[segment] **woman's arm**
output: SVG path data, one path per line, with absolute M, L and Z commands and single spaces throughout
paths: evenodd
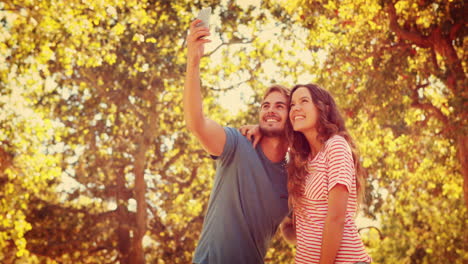
M 252 142 L 254 149 L 256 146 L 260 141 L 262 137 L 262 133 L 261 133 L 259 125 L 244 125 L 239 128 L 240 133 L 246 137 L 247 137 L 248 140 Z
M 331 189 L 329 193 L 328 204 L 328 213 L 325 222 L 323 233 L 322 244 L 321 249 L 320 264 L 333 264 L 340 246 L 343 235 L 343 231 L 344 227 L 347 203 L 349 194 L 347 187 L 341 184 L 337 184 L 336 186 Z

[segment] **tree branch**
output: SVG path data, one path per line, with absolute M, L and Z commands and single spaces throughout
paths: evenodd
M 184 152 L 180 149 L 178 149 L 178 152 L 167 161 L 163 166 L 161 170 L 165 172 L 166 171 L 168 170 L 169 166 L 173 164 L 178 158 L 184 154 Z
M 235 88 L 236 87 L 237 87 L 242 84 L 250 81 L 254 78 L 250 77 L 250 78 L 245 80 L 229 86 L 225 88 L 215 88 L 211 87 L 208 89 L 219 92 L 223 92 L 228 91 Z
M 359 233 L 363 230 L 368 229 L 374 229 L 378 232 L 380 240 L 384 239 L 385 237 L 382 233 L 380 229 L 374 226 L 366 226 L 368 227 L 363 227 L 358 229 L 358 233 Z
M 428 48 L 432 46 L 430 41 L 428 38 L 417 32 L 412 31 L 408 31 L 402 28 L 398 23 L 398 18 L 394 4 L 390 1 L 389 0 L 388 8 L 387 8 L 390 20 L 390 29 L 394 31 L 397 35 L 399 37 L 402 39 L 410 41 L 416 45 L 423 48 Z
M 449 37 L 450 41 L 454 40 L 455 39 L 457 34 L 461 28 L 466 24 L 462 22 L 460 23 L 458 23 L 453 26 L 450 31 Z
M 436 107 L 431 103 L 430 102 L 426 103 L 422 103 L 419 101 L 418 90 L 426 87 L 430 85 L 430 83 L 425 83 L 427 84 L 420 84 L 416 86 L 413 90 L 413 93 L 411 97 L 413 102 L 412 102 L 411 106 L 418 108 L 423 110 L 431 116 L 435 117 L 436 118 L 440 121 L 448 128 L 450 128 L 450 123 L 448 117 L 444 115 L 440 109 Z
M 439 69 L 439 65 L 437 61 L 437 58 L 436 53 L 434 49 L 431 49 L 431 58 L 434 65 L 436 69 Z
M 449 37 L 443 34 L 441 26 L 433 28 L 429 36 L 425 36 L 415 30 L 411 29 L 410 31 L 406 30 L 399 25 L 394 3 L 389 2 L 387 8 L 390 20 L 390 29 L 396 33 L 398 37 L 404 40 L 409 41 L 418 46 L 424 48 L 430 48 L 432 52 L 432 59 L 435 66 L 438 67 L 438 63 L 434 56 L 436 52 L 444 58 L 446 66 L 449 70 L 445 72 L 448 76 L 445 83 L 450 90 L 456 95 L 461 82 L 462 84 L 466 78 L 466 75 L 464 71 L 459 57 L 452 43 L 458 32 L 464 24 L 464 20 L 453 25 L 450 30 Z
M 254 39 L 246 41 L 238 40 L 228 42 L 224 42 L 219 45 L 213 50 L 210 52 L 203 55 L 203 57 L 208 57 L 215 53 L 217 50 L 223 46 L 228 46 L 236 44 L 247 44 L 252 43 Z
M 190 178 L 184 181 L 177 179 L 177 181 L 179 185 L 182 189 L 188 187 L 193 181 L 197 175 L 198 167 L 196 167 L 192 169 L 191 173 Z
M 162 219 L 161 219 L 152 205 L 148 204 L 148 208 L 153 216 L 150 222 L 150 226 L 149 231 L 151 233 L 155 236 L 159 238 L 161 238 L 161 232 L 163 232 L 167 230 L 167 226 L 163 224 Z
M 235 44 L 248 44 L 253 42 L 258 36 L 254 36 L 251 40 L 236 39 L 228 41 L 228 42 L 223 41 L 220 45 L 218 45 L 215 49 L 208 53 L 203 55 L 203 57 L 211 56 L 213 54 L 220 48 L 223 46 L 227 46 Z M 222 41 L 223 39 L 220 31 L 220 37 Z

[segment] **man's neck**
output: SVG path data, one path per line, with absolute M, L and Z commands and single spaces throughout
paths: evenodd
M 284 160 L 287 150 L 287 142 L 286 138 L 282 137 L 263 137 L 261 140 L 260 145 L 265 155 L 270 161 L 275 163 Z

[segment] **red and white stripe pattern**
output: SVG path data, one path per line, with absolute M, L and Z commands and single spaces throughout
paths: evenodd
M 295 206 L 297 238 L 297 251 L 295 259 L 296 264 L 306 264 L 319 263 L 322 240 L 323 229 L 328 209 L 328 195 L 330 190 L 338 184 L 341 184 L 347 187 L 349 194 L 342 241 L 335 260 L 335 264 L 344 264 L 353 263 L 361 261 L 366 262 L 371 262 L 371 258 L 366 252 L 358 233 L 354 218 L 356 212 L 357 204 L 356 178 L 351 150 L 346 140 L 342 136 L 335 135 L 326 142 L 324 148 L 316 155 L 314 159 L 309 161 L 307 167 L 307 174 L 305 180 L 305 184 L 301 192 L 303 194 L 299 199 L 299 203 Z

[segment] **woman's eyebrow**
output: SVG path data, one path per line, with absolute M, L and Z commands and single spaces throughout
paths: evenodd
M 307 96 L 303 96 L 297 99 L 298 100 L 300 100 L 306 98 L 306 99 L 310 99 L 311 98 Z M 291 100 L 291 103 L 295 101 L 295 100 Z

